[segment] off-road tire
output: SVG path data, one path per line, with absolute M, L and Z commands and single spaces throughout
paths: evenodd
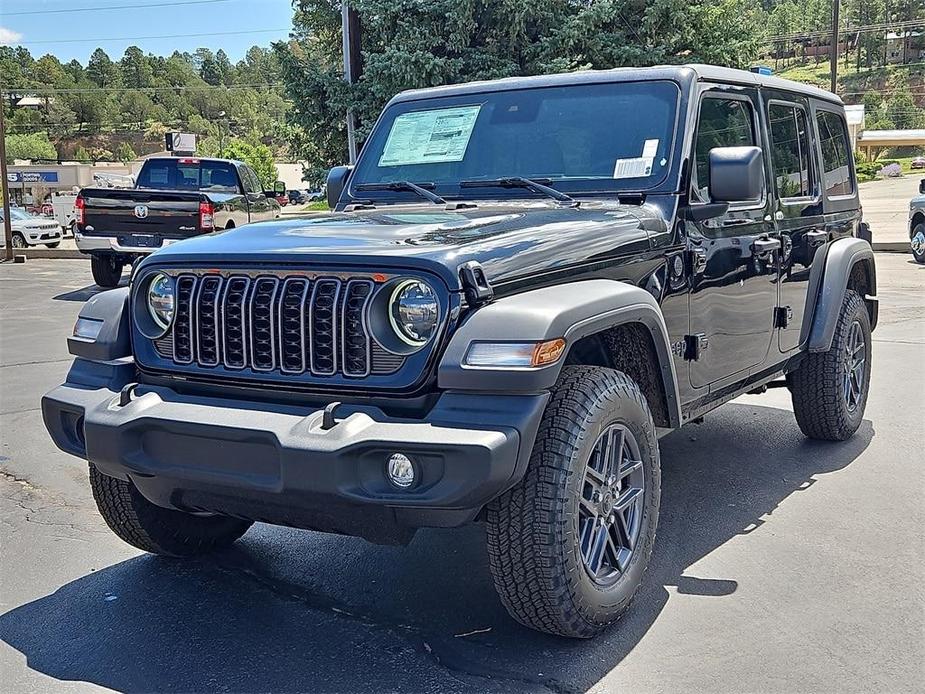
M 637 384 L 622 372 L 598 367 L 566 366 L 544 412 L 526 474 L 518 484 L 489 505 L 486 510 L 488 555 L 495 586 L 506 609 L 521 624 L 547 633 L 576 638 L 591 638 L 623 615 L 641 584 L 654 545 L 660 494 L 660 465 L 656 431 L 648 405 Z M 579 498 L 590 453 L 600 429 L 613 423 L 623 423 L 637 439 L 646 479 L 642 519 L 637 542 L 626 570 L 613 585 L 605 588 L 596 584 L 585 569 L 578 544 Z
M 207 553 L 218 548 L 228 546 L 242 536 L 253 523 L 225 516 L 200 516 L 160 507 L 145 499 L 130 481 L 124 481 L 102 474 L 91 463 L 89 474 L 92 491 L 99 511 L 110 528 L 121 539 L 137 548 L 150 553 L 179 557 L 188 557 Z
M 117 260 L 114 256 L 108 255 L 93 255 L 91 258 L 91 270 L 94 281 L 99 287 L 112 288 L 117 287 L 121 279 L 123 267 L 123 263 Z
M 808 354 L 800 365 L 790 376 L 793 409 L 797 423 L 802 432 L 809 438 L 832 441 L 843 441 L 853 435 L 862 422 L 868 394 L 871 368 L 871 335 L 870 320 L 863 299 L 856 291 L 849 289 L 845 294 L 832 343 L 828 351 Z M 866 346 L 866 359 L 861 399 L 854 411 L 849 411 L 843 392 L 843 380 L 847 363 L 846 348 L 851 325 L 856 321 L 860 323 Z

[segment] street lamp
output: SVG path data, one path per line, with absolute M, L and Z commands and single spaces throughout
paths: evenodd
M 223 120 L 226 116 L 226 112 L 224 111 L 219 111 L 217 115 L 219 119 L 220 141 L 220 145 L 219 158 L 223 158 L 224 139 L 224 135 Z

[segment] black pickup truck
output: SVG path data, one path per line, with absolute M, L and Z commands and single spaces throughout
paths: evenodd
M 134 189 L 102 188 L 86 188 L 81 191 L 75 203 L 77 228 L 75 235 L 78 248 L 90 256 L 94 281 L 103 288 L 118 286 L 123 267 L 134 259 L 176 241 L 203 234 L 278 217 L 281 209 L 273 191 L 263 191 L 259 179 L 252 169 L 240 161 L 217 159 L 164 157 L 147 159 L 139 172 Z

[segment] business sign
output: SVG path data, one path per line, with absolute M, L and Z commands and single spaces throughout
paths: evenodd
M 167 151 L 178 153 L 186 153 L 191 154 L 196 152 L 196 135 L 189 133 L 169 132 L 165 134 L 165 147 Z
M 7 177 L 8 182 L 13 183 L 55 183 L 59 182 L 58 172 L 52 171 L 29 171 L 27 172 L 8 172 Z

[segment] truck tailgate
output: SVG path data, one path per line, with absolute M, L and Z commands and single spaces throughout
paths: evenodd
M 125 245 L 160 247 L 162 239 L 182 239 L 203 233 L 199 225 L 199 204 L 207 199 L 199 192 L 183 192 L 164 190 L 114 189 L 88 188 L 82 190 L 81 194 L 85 202 L 82 234 L 89 235 L 112 236 L 127 236 Z

